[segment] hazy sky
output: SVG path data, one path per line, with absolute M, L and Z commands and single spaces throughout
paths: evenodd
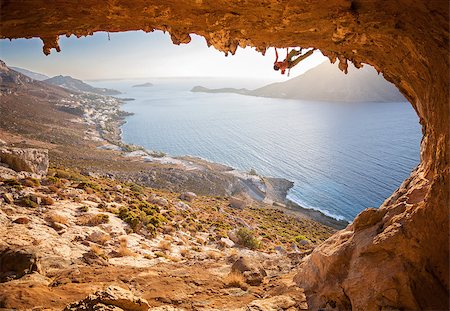
M 250 48 L 243 49 L 239 48 L 235 55 L 226 56 L 212 47 L 208 48 L 205 39 L 199 36 L 193 35 L 190 44 L 177 46 L 172 44 L 169 34 L 158 31 L 151 33 L 145 33 L 141 31 L 133 32 L 111 33 L 109 41 L 107 33 L 102 32 L 96 33 L 92 36 L 78 38 L 61 36 L 59 41 L 62 51 L 58 54 L 54 49 L 49 56 L 45 56 L 42 51 L 42 41 L 36 38 L 32 39 L 0 40 L 0 58 L 10 66 L 15 66 L 24 68 L 51 76 L 60 75 L 69 75 L 81 79 L 98 79 L 123 78 L 192 76 L 213 77 L 251 77 L 275 80 L 284 80 L 288 78 L 273 70 L 274 54 L 274 49 L 270 49 L 265 56 Z M 327 59 L 317 50 L 313 55 L 301 63 L 291 71 L 291 77 L 296 76 L 317 65 Z M 280 55 L 285 55 L 283 50 Z

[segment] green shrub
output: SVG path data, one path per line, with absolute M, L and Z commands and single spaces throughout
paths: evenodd
M 161 227 L 167 220 L 165 217 L 160 214 L 157 210 L 147 207 L 142 210 L 135 208 L 132 210 L 125 207 L 121 207 L 119 211 L 118 216 L 132 228 L 134 232 L 138 232 L 141 228 L 145 227 L 150 235 L 155 235 L 157 228 Z
M 136 184 L 132 183 L 130 186 L 130 190 L 133 192 L 138 193 L 143 193 L 143 187 L 140 186 Z
M 52 176 L 47 176 L 47 178 L 46 178 L 48 182 L 50 182 L 52 184 L 56 184 L 60 182 L 60 179 L 58 177 Z
M 258 176 L 258 174 L 255 169 L 252 168 L 249 172 L 249 174 L 254 176 Z
M 21 186 L 21 184 L 18 180 L 14 179 L 7 179 L 3 181 L 5 182 L 4 183 L 9 186 Z
M 24 206 L 34 208 L 38 207 L 38 204 L 36 202 L 32 201 L 30 197 L 24 197 L 23 199 L 22 197 L 21 204 Z
M 236 234 L 238 239 L 238 244 L 247 248 L 254 250 L 254 249 L 258 249 L 260 246 L 260 242 L 254 235 L 252 231 L 246 228 L 240 228 L 237 232 Z
M 97 191 L 100 191 L 101 189 L 100 185 L 99 185 L 96 183 L 88 181 L 84 181 L 79 184 L 77 188 L 85 190 L 88 188 L 90 188 Z
M 109 221 L 109 215 L 105 214 L 94 214 L 96 215 L 92 215 L 87 218 L 86 217 L 85 224 L 92 226 L 95 226 L 101 224 L 108 223 Z

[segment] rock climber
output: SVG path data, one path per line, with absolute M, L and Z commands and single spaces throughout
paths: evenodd
M 275 47 L 276 59 L 274 63 L 274 70 L 279 71 L 277 70 L 281 70 L 281 74 L 285 74 L 287 68 L 288 72 L 288 77 L 289 75 L 291 67 L 292 68 L 298 64 L 301 61 L 313 54 L 313 53 L 315 49 L 310 50 L 304 54 L 300 56 L 302 49 L 298 50 L 293 49 L 289 52 L 288 48 L 286 49 L 287 55 L 285 60 L 283 61 L 278 61 L 278 53 L 276 48 Z M 293 58 L 297 56 L 299 56 L 297 58 L 293 59 Z

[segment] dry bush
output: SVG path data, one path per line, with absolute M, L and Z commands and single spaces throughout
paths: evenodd
M 51 197 L 47 196 L 43 196 L 42 198 L 41 196 L 41 204 L 44 205 L 53 205 L 55 202 L 54 201 Z
M 181 256 L 185 258 L 189 258 L 191 254 L 191 251 L 189 250 L 190 249 L 184 248 L 179 251 L 179 252 Z
M 245 284 L 245 279 L 243 275 L 241 273 L 237 272 L 231 272 L 224 278 L 225 287 L 229 287 L 240 288 L 244 290 L 246 290 L 248 287 L 246 283 Z
M 198 246 L 194 246 L 193 245 L 192 250 L 196 252 L 201 252 L 202 250 L 202 248 Z
M 161 240 L 158 245 L 158 248 L 165 251 L 170 251 L 172 249 L 171 242 L 166 240 Z
M 210 249 L 207 253 L 208 258 L 215 260 L 217 260 L 223 257 L 223 254 L 217 251 L 211 250 Z
M 111 238 L 109 234 L 101 232 L 93 232 L 88 238 L 88 240 L 101 245 L 105 245 L 107 242 L 111 240 Z
M 180 258 L 172 256 L 166 256 L 166 260 L 167 259 L 173 262 L 180 262 L 181 260 Z
M 196 243 L 200 244 L 201 245 L 206 245 L 207 243 L 207 241 L 202 239 L 203 238 L 196 238 Z
M 151 247 L 144 243 L 140 243 L 141 248 L 146 250 L 150 250 L 151 248 Z
M 183 244 L 187 244 L 189 240 L 190 239 L 186 236 L 184 235 L 180 237 L 182 238 L 180 239 L 185 243 Z
M 132 256 L 136 256 L 136 253 L 135 253 L 128 248 L 128 240 L 126 237 L 122 237 L 119 241 L 119 247 L 117 252 L 120 257 Z
M 169 224 L 170 225 L 166 225 L 163 229 L 163 232 L 166 234 L 171 234 L 175 232 L 176 231 L 175 227 Z
M 103 258 L 106 259 L 107 257 L 103 250 L 98 246 L 94 244 L 91 244 L 90 247 L 90 251 L 98 256 Z
M 39 187 L 40 185 L 39 181 L 36 179 L 27 178 L 21 181 L 21 182 L 23 186 L 28 187 Z
M 55 213 L 50 213 L 46 218 L 47 221 L 53 224 L 54 223 L 67 224 L 68 221 L 67 218 L 59 214 Z
M 92 215 L 88 215 L 81 217 L 80 222 L 81 225 L 94 226 L 105 223 L 108 223 L 109 221 L 109 215 L 105 214 L 90 214 Z
M 61 190 L 55 185 L 51 185 L 49 187 L 48 185 L 48 189 L 52 192 L 57 193 Z
M 111 240 L 111 237 L 108 235 L 103 235 L 101 238 L 97 239 L 97 243 L 103 245 L 110 240 Z

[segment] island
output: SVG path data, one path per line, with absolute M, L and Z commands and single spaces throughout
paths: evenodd
M 303 100 L 333 102 L 402 102 L 406 100 L 400 92 L 390 83 L 377 73 L 375 69 L 369 66 L 359 69 L 350 64 L 348 68 L 350 74 L 346 75 L 341 72 L 338 67 L 328 62 L 324 62 L 301 75 L 283 82 L 273 83 L 253 90 L 229 88 L 211 89 L 201 86 L 196 86 L 191 90 L 192 92 L 215 93 L 232 93 L 242 95 L 273 98 L 296 99 Z
M 133 85 L 133 87 L 152 87 L 153 85 L 152 83 L 148 82 L 141 84 Z

